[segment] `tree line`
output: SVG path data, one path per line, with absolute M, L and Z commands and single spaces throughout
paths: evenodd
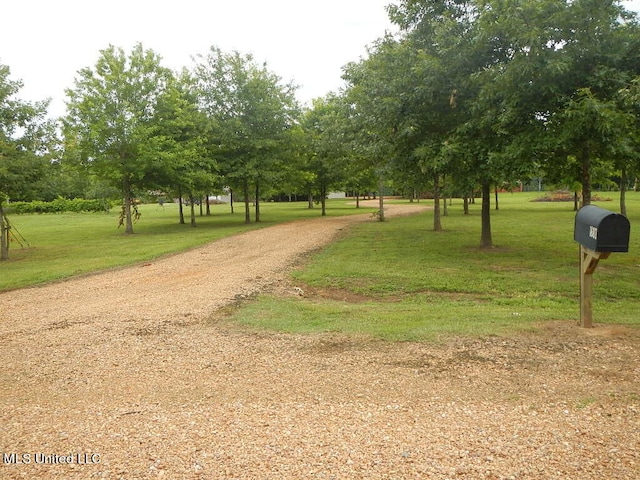
M 361 192 L 381 190 L 385 184 L 404 192 L 430 192 L 434 199 L 434 230 L 442 229 L 440 206 L 442 196 L 456 195 L 468 200 L 476 190 L 482 192 L 481 247 L 491 247 L 491 189 L 537 178 L 581 192 L 581 203 L 590 204 L 593 183 L 615 182 L 621 191 L 621 211 L 625 211 L 624 193 L 639 175 L 638 130 L 640 107 L 640 33 L 637 16 L 613 0 L 400 0 L 386 9 L 398 32 L 384 35 L 368 48 L 366 57 L 343 66 L 344 87 L 303 108 L 295 98 L 296 88 L 249 55 L 212 48 L 194 59 L 194 66 L 176 72 L 163 67 L 160 55 L 138 43 L 129 53 L 112 45 L 100 52 L 96 65 L 80 70 L 67 92 L 67 114 L 57 121 L 46 119 L 47 102 L 27 103 L 16 98 L 22 82 L 11 80 L 8 66 L 0 65 L 0 208 L 4 246 L 6 233 L 3 206 L 8 200 L 117 196 L 122 200 L 122 225 L 132 234 L 136 211 L 134 199 L 142 192 L 156 190 L 190 202 L 191 224 L 195 226 L 194 200 L 226 188 L 243 197 L 246 222 L 260 221 L 260 200 L 273 193 L 303 193 L 320 201 L 324 215 L 326 195 L 333 189 Z
M 590 204 L 592 185 L 615 181 L 622 192 L 620 209 L 625 213 L 624 192 L 639 174 L 638 135 L 640 52 L 640 32 L 636 15 L 624 9 L 620 2 L 609 0 L 440 0 L 432 1 L 404 0 L 388 8 L 390 17 L 401 30 L 401 35 L 381 38 L 370 50 L 368 58 L 345 66 L 346 101 L 354 107 L 354 115 L 359 118 L 370 158 L 377 158 L 379 170 L 397 181 L 422 190 L 426 184 L 435 197 L 434 230 L 440 229 L 439 198 L 444 188 L 464 197 L 479 185 L 482 196 L 481 247 L 492 247 L 490 206 L 492 186 L 506 186 L 538 177 L 581 192 L 581 203 Z

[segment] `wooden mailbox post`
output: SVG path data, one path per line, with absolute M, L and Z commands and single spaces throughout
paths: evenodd
M 587 205 L 578 211 L 575 218 L 574 233 L 574 240 L 580 244 L 580 293 L 581 299 L 580 311 L 581 325 L 586 328 L 593 327 L 592 306 L 593 274 L 600 260 L 607 259 L 612 252 L 628 252 L 630 229 L 629 221 L 625 216 L 591 205 Z

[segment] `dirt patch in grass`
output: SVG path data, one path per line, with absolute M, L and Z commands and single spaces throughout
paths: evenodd
M 306 284 L 300 284 L 299 290 L 292 290 L 294 295 L 304 296 L 306 298 L 337 301 L 340 302 L 353 303 L 382 302 L 396 302 L 401 300 L 401 298 L 397 296 L 379 296 L 375 297 L 368 295 L 360 294 L 346 289 L 313 287 Z
M 285 279 L 279 283 L 277 288 L 271 290 L 270 293 L 283 297 L 303 297 L 309 299 L 327 300 L 341 302 L 357 304 L 374 302 L 377 303 L 397 303 L 418 296 L 441 300 L 473 302 L 478 303 L 485 303 L 489 301 L 487 298 L 479 296 L 475 294 L 463 292 L 452 292 L 429 290 L 420 290 L 413 292 L 398 294 L 364 294 L 352 291 L 351 289 L 345 289 L 329 287 L 318 287 L 309 285 L 303 282 L 295 281 Z M 357 288 L 357 281 L 353 284 Z

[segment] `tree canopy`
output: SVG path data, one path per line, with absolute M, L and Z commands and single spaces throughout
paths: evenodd
M 366 132 L 375 133 L 376 144 L 386 143 L 391 168 L 406 173 L 412 170 L 429 174 L 436 199 L 441 175 L 452 175 L 454 183 L 464 189 L 480 183 L 483 197 L 481 247 L 493 246 L 490 223 L 490 186 L 525 180 L 542 169 L 551 172 L 563 171 L 581 183 L 583 204 L 591 203 L 591 171 L 594 163 L 616 165 L 627 170 L 634 167 L 630 146 L 635 115 L 630 115 L 629 95 L 625 104 L 618 93 L 640 75 L 639 48 L 640 33 L 636 17 L 613 0 L 552 1 L 548 0 L 485 0 L 471 1 L 449 0 L 404 0 L 389 7 L 390 18 L 402 29 L 400 35 L 388 37 L 374 45 L 368 58 L 346 67 L 347 94 L 367 121 Z M 577 160 L 579 170 L 561 167 Z
M 255 193 L 255 220 L 260 221 L 259 204 L 261 186 L 272 183 L 276 174 L 283 168 L 281 158 L 286 149 L 290 134 L 298 116 L 299 107 L 294 95 L 295 87 L 290 84 L 284 84 L 279 77 L 268 69 L 266 64 L 258 65 L 251 55 L 243 55 L 239 52 L 225 53 L 217 47 L 211 47 L 207 56 L 200 56 L 194 69 L 201 110 L 215 127 L 210 138 L 210 151 L 219 160 L 219 164 L 228 186 L 240 188 L 243 194 L 245 203 L 245 218 L 247 223 L 251 221 L 249 204 L 252 189 Z
M 75 80 L 73 88 L 67 90 L 68 102 L 68 114 L 65 118 L 65 132 L 68 142 L 74 142 L 80 151 L 84 162 L 95 174 L 120 188 L 122 194 L 125 229 L 126 233 L 133 233 L 132 203 L 134 189 L 145 186 L 145 179 L 154 173 L 156 151 L 148 149 L 148 138 L 153 135 L 153 123 L 159 100 L 166 89 L 171 75 L 170 71 L 160 65 L 160 57 L 151 50 L 145 50 L 141 44 L 137 44 L 128 56 L 123 49 L 111 46 L 101 52 L 95 67 L 82 69 Z

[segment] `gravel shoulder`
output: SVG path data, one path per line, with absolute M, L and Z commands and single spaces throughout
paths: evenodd
M 356 222 L 373 221 L 369 215 L 300 221 L 253 231 L 149 263 L 47 285 L 0 294 L 0 478 L 219 479 L 410 479 L 640 479 L 640 333 L 632 328 L 599 326 L 586 331 L 570 321 L 546 325 L 538 332 L 509 338 L 457 339 L 444 344 L 388 343 L 331 334 L 303 336 L 247 332 L 211 320 L 217 310 L 261 291 L 290 289 L 287 272 L 310 252 L 324 246 Z M 425 207 L 418 205 L 387 205 L 387 216 L 409 214 Z

